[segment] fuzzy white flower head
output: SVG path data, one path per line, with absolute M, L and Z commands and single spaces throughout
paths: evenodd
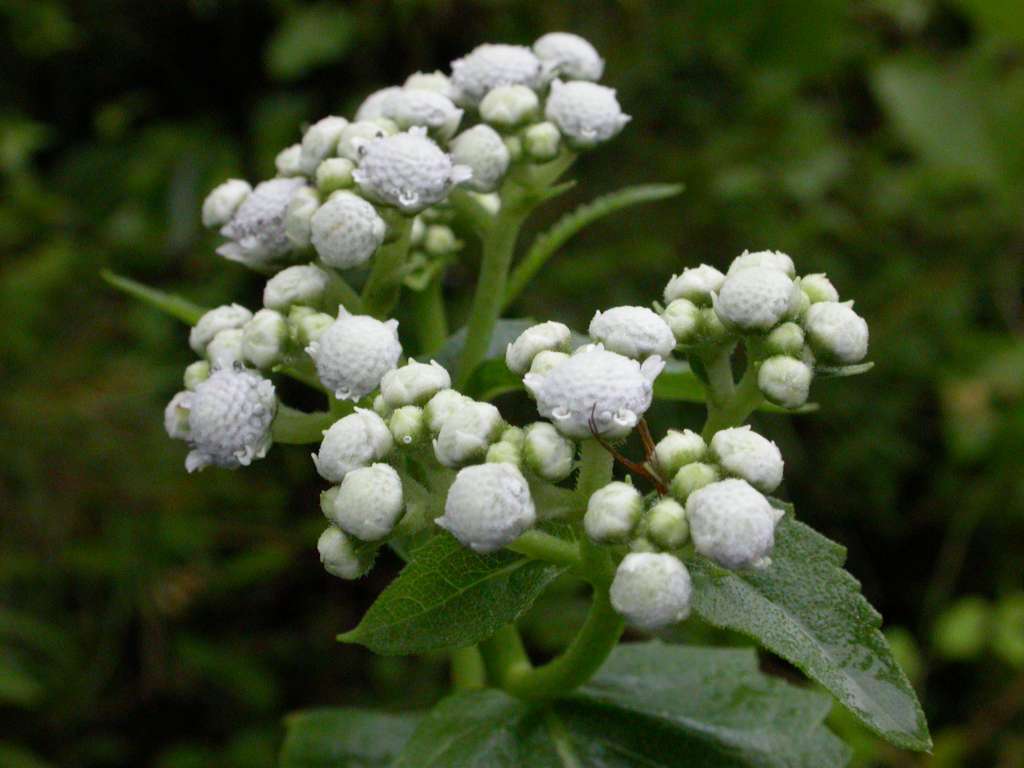
M 665 497 L 654 504 L 648 512 L 646 520 L 648 538 L 657 545 L 666 549 L 677 549 L 685 543 L 689 536 L 689 527 L 683 506 L 673 498 Z
M 332 575 L 344 579 L 351 580 L 359 578 L 367 572 L 372 564 L 375 550 L 369 549 L 362 552 L 358 551 L 353 541 L 342 532 L 338 527 L 331 525 L 320 536 L 317 543 L 318 554 L 326 571 Z
M 293 177 L 303 175 L 301 164 L 301 144 L 294 144 L 285 148 L 278 153 L 275 158 L 275 168 L 279 177 Z
M 471 401 L 454 410 L 444 422 L 433 444 L 436 458 L 444 466 L 453 468 L 484 459 L 488 449 L 499 437 L 504 424 L 499 411 L 489 403 Z
M 533 45 L 533 51 L 543 62 L 552 66 L 557 75 L 573 80 L 598 81 L 602 77 L 605 63 L 592 44 L 578 35 L 562 32 L 548 33 L 537 39 Z
M 769 401 L 784 408 L 798 408 L 807 402 L 810 387 L 813 377 L 813 370 L 809 365 L 792 357 L 781 355 L 765 359 L 758 370 L 758 387 Z
M 621 306 L 596 312 L 589 326 L 589 334 L 594 340 L 603 344 L 606 349 L 630 357 L 642 360 L 653 355 L 666 358 L 670 355 L 676 345 L 676 340 L 669 325 L 658 315 L 647 307 L 631 306 Z
M 523 383 L 536 400 L 539 413 L 552 421 L 565 436 L 578 439 L 591 437 L 591 422 L 599 434 L 609 438 L 624 437 L 633 429 L 651 404 L 654 380 L 664 367 L 664 362 L 657 356 L 649 357 L 643 364 L 613 352 L 606 351 L 599 345 L 589 345 L 578 350 L 565 361 L 545 374 L 527 373 Z
M 692 538 L 697 552 L 713 560 L 724 567 L 733 569 L 765 565 L 774 543 L 774 530 L 778 517 L 768 501 L 762 494 L 742 479 L 726 479 L 706 486 L 692 493 L 686 502 L 686 512 Z
M 384 100 L 382 106 L 382 116 L 391 120 L 402 130 L 417 126 L 422 126 L 439 139 L 446 140 L 455 134 L 462 119 L 464 112 L 451 101 L 446 95 L 432 90 L 403 88 L 389 94 Z
M 288 204 L 285 217 L 285 235 L 297 250 L 309 246 L 311 235 L 311 223 L 312 217 L 320 205 L 320 197 L 316 189 L 312 187 L 303 187 L 294 194 Z
M 444 73 L 440 71 L 432 72 L 416 72 L 409 76 L 404 83 L 404 89 L 410 89 L 425 90 L 438 93 L 452 99 L 454 92 L 449 77 Z
M 325 271 L 313 264 L 290 266 L 279 272 L 267 281 L 263 294 L 263 303 L 266 308 L 285 312 L 294 305 L 299 305 L 315 307 L 319 305 L 328 286 L 329 277 Z
M 204 355 L 209 344 L 217 334 L 224 330 L 242 328 L 253 316 L 249 310 L 237 304 L 219 306 L 210 310 L 204 314 L 190 331 L 189 338 L 190 348 L 199 355 Z
M 416 213 L 445 199 L 452 188 L 470 179 L 472 174 L 470 167 L 452 164 L 451 157 L 426 136 L 425 128 L 414 127 L 403 133 L 370 141 L 362 146 L 358 168 L 353 173 L 353 178 L 363 191 L 379 201 L 395 206 L 405 213 Z
M 379 541 L 391 533 L 401 516 L 404 508 L 404 500 L 401 480 L 395 469 L 385 463 L 377 463 L 370 466 L 355 469 L 346 474 L 336 494 L 332 495 L 326 510 L 332 522 L 344 531 L 362 541 Z
M 558 482 L 566 478 L 572 472 L 576 449 L 573 442 L 560 434 L 549 422 L 538 422 L 526 427 L 524 435 L 523 455 L 527 466 L 540 477 L 551 482 Z
M 326 431 L 318 453 L 311 455 L 320 475 L 329 482 L 338 483 L 350 472 L 386 457 L 393 447 L 393 439 L 387 425 L 381 417 L 372 411 L 358 408 L 354 412 L 336 422 Z
M 530 369 L 535 357 L 542 352 L 547 351 L 567 352 L 570 347 L 571 331 L 565 324 L 550 321 L 529 327 L 519 335 L 513 342 L 509 343 L 506 349 L 506 364 L 511 371 L 520 375 L 524 374 Z
M 373 205 L 352 192 L 338 190 L 313 214 L 311 222 L 311 243 L 324 263 L 339 269 L 348 269 L 365 264 L 384 241 L 386 233 L 386 224 Z
M 282 314 L 272 309 L 261 309 L 253 317 L 242 329 L 242 357 L 260 369 L 266 369 L 281 361 L 288 336 L 288 323 Z
M 386 373 L 381 382 L 381 393 L 386 403 L 393 408 L 409 405 L 423 405 L 440 391 L 450 387 L 451 379 L 447 370 L 435 361 L 426 364 L 411 360 L 407 364 Z
M 219 227 L 228 223 L 239 207 L 252 191 L 252 187 L 248 182 L 238 179 L 229 179 L 213 189 L 206 198 L 202 206 L 202 224 L 208 228 Z
M 824 301 L 810 305 L 804 317 L 804 325 L 809 343 L 814 351 L 826 361 L 844 364 L 854 364 L 864 359 L 868 351 L 869 333 L 867 322 L 845 303 Z
M 190 472 L 212 465 L 230 468 L 249 465 L 254 459 L 263 458 L 272 444 L 271 427 L 277 408 L 277 399 L 272 382 L 244 369 L 229 368 L 213 372 L 209 378 L 197 386 L 191 401 L 189 415 L 190 443 L 193 449 L 186 458 L 186 469 Z
M 402 350 L 398 337 L 398 322 L 392 319 L 381 322 L 370 316 L 349 314 L 342 307 L 337 318 L 306 350 L 314 360 L 319 379 L 338 399 L 356 401 L 377 389 L 384 375 L 396 366 Z
M 614 89 L 584 81 L 563 82 L 556 79 L 552 84 L 545 110 L 545 117 L 555 124 L 570 144 L 579 148 L 589 148 L 612 138 L 618 134 L 631 118 L 622 112 Z
M 361 155 L 361 149 L 370 141 L 393 135 L 397 132 L 397 126 L 392 122 L 383 118 L 378 118 L 370 120 L 362 120 L 348 124 L 342 131 L 337 148 L 338 155 L 355 163 L 359 162 Z
M 657 463 L 657 468 L 663 477 L 671 479 L 685 465 L 700 461 L 704 458 L 707 450 L 706 444 L 701 435 L 687 429 L 682 431 L 674 430 L 668 430 L 667 434 L 655 446 L 654 456 Z
M 451 82 L 460 102 L 474 106 L 493 88 L 504 85 L 523 85 L 538 91 L 543 86 L 548 76 L 548 71 L 539 58 L 527 47 L 502 44 L 482 44 L 465 56 L 451 63 Z
M 755 432 L 747 425 L 718 431 L 713 437 L 710 444 L 711 453 L 726 474 L 741 478 L 762 492 L 771 493 L 782 483 L 784 464 L 781 453 L 775 443 Z
M 169 438 L 180 440 L 188 440 L 190 435 L 189 418 L 193 393 L 189 391 L 177 392 L 166 406 L 164 414 L 164 425 Z
M 449 144 L 452 160 L 456 164 L 466 166 L 471 170 L 472 176 L 465 184 L 467 188 L 480 192 L 490 192 L 496 190 L 510 165 L 510 154 L 500 135 L 490 127 L 482 124 L 473 127 L 456 136 Z
M 535 91 L 524 85 L 503 85 L 490 90 L 479 103 L 479 112 L 481 119 L 490 124 L 506 129 L 513 128 L 531 120 L 539 114 L 540 101 Z
M 729 274 L 752 267 L 764 267 L 779 270 L 792 279 L 795 275 L 795 266 L 791 257 L 783 252 L 770 250 L 751 252 L 745 250 L 742 254 L 734 259 L 727 270 Z
M 692 582 L 688 571 L 683 563 L 673 555 L 665 553 L 634 552 L 625 556 L 618 567 L 609 592 L 612 607 L 631 625 L 644 630 L 656 630 L 682 621 L 689 615 L 692 597 Z
M 586 533 L 594 541 L 600 543 L 609 543 L 626 541 L 635 528 L 643 511 L 643 502 L 641 494 L 629 483 L 613 481 L 594 492 L 589 499 L 583 521 Z
M 428 428 L 432 434 L 437 435 L 447 420 L 456 412 L 462 408 L 473 403 L 472 399 L 452 389 L 443 389 L 433 396 L 424 407 L 424 416 Z
M 231 220 L 221 228 L 220 234 L 232 241 L 219 247 L 216 252 L 230 260 L 253 266 L 264 266 L 277 260 L 289 253 L 293 247 L 285 232 L 285 218 L 290 200 L 296 192 L 307 185 L 303 178 L 276 178 L 258 184 L 239 206 Z
M 666 303 L 679 299 L 686 299 L 698 306 L 710 304 L 712 295 L 718 292 L 721 288 L 726 276 L 716 268 L 703 264 L 698 267 L 684 269 L 681 274 L 673 276 L 667 284 L 664 290 L 664 299 Z
M 763 332 L 769 330 L 795 311 L 800 292 L 794 282 L 780 269 L 762 266 L 752 266 L 732 271 L 728 274 L 715 301 L 714 310 L 725 325 L 746 332 Z
M 307 129 L 302 139 L 300 152 L 299 165 L 302 172 L 308 176 L 314 175 L 319 164 L 324 160 L 335 153 L 343 129 L 347 126 L 348 122 L 345 118 L 336 116 L 328 116 L 316 122 Z
M 444 514 L 436 520 L 437 524 L 448 531 L 464 545 L 479 553 L 493 552 L 512 542 L 536 523 L 536 512 L 527 482 L 515 465 L 502 463 L 489 463 L 467 467 L 459 471 L 448 493 Z
M 529 372 L 541 375 L 545 374 L 569 358 L 568 354 L 563 352 L 552 350 L 543 350 L 534 357 L 530 367 Z
M 394 93 L 403 89 L 398 86 L 391 86 L 375 91 L 365 98 L 358 108 L 355 114 L 355 121 L 360 122 L 368 122 L 382 117 L 383 106 L 388 97 Z

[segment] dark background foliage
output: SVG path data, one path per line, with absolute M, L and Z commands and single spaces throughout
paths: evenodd
M 287 711 L 324 704 L 409 708 L 436 701 L 447 677 L 444 658 L 380 658 L 332 639 L 355 622 L 398 566 L 385 558 L 369 578 L 351 585 L 325 576 L 315 556 L 319 488 L 305 450 L 283 447 L 247 471 L 184 474 L 183 449 L 162 434 L 161 411 L 189 358 L 183 327 L 106 289 L 97 272 L 107 266 L 208 304 L 259 299 L 259 279 L 213 256 L 213 239 L 199 228 L 198 208 L 207 190 L 227 175 L 271 176 L 275 151 L 297 139 L 301 125 L 329 112 L 350 111 L 369 90 L 436 68 L 484 40 L 528 43 L 545 30 L 566 29 L 589 37 L 608 58 L 607 79 L 634 120 L 616 142 L 578 162 L 579 186 L 540 218 L 630 182 L 683 180 L 685 196 L 607 219 L 570 243 L 519 302 L 515 314 L 560 318 L 582 329 L 599 306 L 650 302 L 673 271 L 703 262 L 722 267 L 742 249 L 777 248 L 793 254 L 802 271 L 825 271 L 871 322 L 874 369 L 868 376 L 819 383 L 814 394 L 824 407 L 813 416 L 758 418 L 787 456 L 787 487 L 801 518 L 850 548 L 849 567 L 886 619 L 889 634 L 921 695 L 936 737 L 935 757 L 911 757 L 885 748 L 838 711 L 832 725 L 857 745 L 859 765 L 1023 765 L 1024 595 L 1021 582 L 1024 526 L 1024 316 L 1021 305 L 1024 244 L 1024 16 L 1016 0 L 786 0 L 548 3 L 393 0 L 389 2 L 0 0 L 0 448 L 0 764 L 14 766 L 271 766 Z M 527 621 L 531 643 L 540 654 L 558 647 L 580 607 L 569 587 L 542 600 Z M 475 277 L 472 248 L 446 286 L 456 308 Z M 675 404 L 655 412 L 657 427 L 698 424 L 699 410 Z M 733 641 L 691 623 L 681 637 Z

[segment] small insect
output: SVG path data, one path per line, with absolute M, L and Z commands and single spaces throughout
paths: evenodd
M 638 425 L 638 429 L 645 449 L 645 459 L 644 463 L 635 462 L 624 455 L 602 437 L 597 429 L 596 418 L 596 402 L 592 407 L 588 422 L 588 426 L 592 436 L 613 458 L 631 472 L 642 477 L 652 484 L 661 497 L 668 493 L 667 485 L 660 476 L 654 442 L 645 419 L 641 418 Z

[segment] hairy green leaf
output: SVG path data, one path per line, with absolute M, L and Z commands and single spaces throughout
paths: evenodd
M 420 715 L 414 713 L 392 714 L 354 709 L 319 709 L 294 714 L 286 719 L 286 734 L 279 761 L 280 768 L 381 768 L 390 764 L 399 755 L 419 721 Z
M 882 618 L 860 593 L 860 583 L 842 568 L 846 550 L 788 515 L 778 526 L 770 567 L 731 572 L 696 554 L 686 558 L 694 583 L 694 611 L 709 623 L 749 635 L 820 683 L 869 727 L 894 744 L 908 749 L 927 750 L 931 745 L 927 724 L 916 696 L 879 629 Z
M 445 532 L 412 551 L 410 562 L 372 605 L 356 628 L 340 636 L 339 641 L 359 643 L 380 654 L 391 655 L 420 653 L 432 650 L 467 646 L 486 638 L 502 626 L 514 620 L 530 606 L 541 592 L 565 568 L 503 552 L 480 556 L 461 545 Z
M 504 302 L 506 308 L 512 303 L 541 268 L 570 238 L 590 224 L 613 213 L 638 204 L 660 200 L 678 195 L 685 189 L 683 184 L 643 184 L 624 188 L 600 197 L 580 206 L 557 221 L 550 229 L 538 236 L 509 277 Z
M 189 325 L 194 325 L 207 310 L 200 306 L 180 296 L 155 289 L 139 282 L 107 270 L 102 270 L 100 274 L 103 280 L 118 290 L 139 300 Z
M 465 766 L 557 768 L 568 766 L 602 766 L 606 768 L 677 768 L 699 766 L 722 768 L 825 768 L 845 765 L 849 752 L 822 724 L 831 706 L 827 697 L 761 674 L 754 651 L 670 646 L 654 642 L 618 647 L 600 673 L 579 691 L 549 707 L 532 706 L 493 690 L 460 693 L 446 699 L 424 718 L 396 763 L 396 768 L 461 768 Z

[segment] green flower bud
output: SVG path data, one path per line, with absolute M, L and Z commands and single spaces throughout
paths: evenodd
M 542 163 L 552 160 L 558 155 L 561 145 L 561 135 L 557 127 L 552 122 L 540 122 L 525 128 L 522 134 L 522 143 L 525 154 L 534 162 Z
M 671 482 L 670 491 L 673 497 L 684 503 L 691 493 L 720 479 L 719 472 L 715 466 L 701 462 L 694 462 L 680 468 Z
M 774 329 L 766 336 L 765 345 L 767 351 L 773 354 L 786 355 L 793 357 L 798 357 L 804 348 L 805 340 L 805 334 L 800 326 L 792 322 L 787 322 Z
M 689 534 L 689 528 L 684 507 L 674 499 L 666 497 L 657 502 L 648 512 L 647 521 L 647 536 L 656 544 L 664 549 L 671 550 L 677 549 L 687 541 Z
M 716 312 L 713 308 L 703 308 L 701 311 L 700 330 L 700 334 L 704 343 L 713 344 L 721 342 L 730 336 L 730 332 L 724 325 Z
M 391 415 L 389 421 L 389 428 L 396 443 L 400 446 L 408 446 L 416 444 L 425 439 L 427 432 L 422 409 L 412 405 L 398 407 Z
M 523 452 L 522 447 L 510 442 L 499 441 L 489 447 L 485 459 L 485 463 L 506 463 L 521 467 L 523 456 Z
M 701 310 L 692 302 L 686 299 L 676 299 L 669 304 L 660 315 L 670 328 L 678 345 L 688 346 L 699 342 L 701 335 Z
M 213 368 L 230 368 L 237 363 L 242 363 L 244 359 L 243 348 L 243 332 L 241 328 L 223 330 L 216 334 L 206 348 L 206 356 Z
M 633 532 L 643 512 L 643 500 L 641 494 L 629 483 L 613 481 L 593 493 L 589 499 L 584 519 L 584 527 L 588 536 L 597 543 L 625 542 Z
M 666 436 L 655 445 L 655 458 L 657 462 L 659 472 L 666 478 L 674 478 L 682 466 L 703 460 L 707 450 L 707 445 L 700 435 L 688 429 L 683 431 L 669 430 Z
M 325 199 L 336 191 L 353 187 L 352 173 L 355 168 L 355 164 L 347 158 L 335 157 L 324 160 L 318 167 L 316 171 L 316 184 L 321 196 Z
M 458 252 L 462 247 L 463 243 L 457 239 L 451 228 L 446 225 L 431 225 L 426 228 L 423 245 L 425 251 L 431 255 L 442 256 Z
M 522 85 L 503 85 L 490 90 L 480 103 L 479 108 L 481 119 L 490 124 L 503 129 L 513 128 L 535 118 L 539 111 L 539 100 L 537 94 L 531 89 Z
M 278 153 L 275 159 L 275 166 L 278 176 L 285 177 L 293 177 L 302 175 L 301 159 L 301 144 L 293 144 Z
M 304 307 L 294 307 L 289 316 L 293 337 L 298 345 L 303 348 L 319 338 L 322 333 L 334 322 L 334 318 L 328 314 L 312 311 Z
M 310 243 L 311 231 L 311 219 L 319 207 L 320 201 L 316 190 L 310 187 L 303 187 L 295 192 L 288 203 L 285 218 L 285 233 L 288 238 L 296 247 L 301 248 L 307 247 Z
M 513 426 L 509 426 L 504 430 L 499 438 L 500 442 L 504 442 L 522 450 L 525 445 L 526 439 L 525 431 L 521 428 Z
M 320 536 L 317 545 L 318 553 L 326 571 L 336 577 L 350 580 L 359 578 L 371 569 L 377 548 L 357 547 L 354 541 L 344 534 L 338 527 L 331 525 Z
M 526 427 L 525 434 L 524 457 L 528 467 L 541 478 L 556 483 L 566 478 L 572 472 L 576 449 L 575 443 L 564 437 L 549 422 L 538 422 Z
M 197 385 L 209 378 L 210 374 L 210 365 L 208 361 L 204 360 L 199 360 L 192 363 L 186 367 L 183 378 L 184 385 L 187 390 L 194 391 Z
M 775 356 L 763 361 L 758 371 L 758 387 L 769 401 L 784 408 L 796 408 L 804 405 L 807 401 L 813 376 L 813 369 L 803 362 L 788 356 Z
M 389 419 L 394 411 L 393 407 L 387 403 L 382 394 L 377 394 L 374 399 L 371 406 L 373 411 L 384 419 Z
M 839 296 L 838 292 L 825 274 L 809 274 L 801 277 L 798 281 L 799 286 L 808 299 L 811 304 L 828 301 L 835 302 L 839 301 Z
M 523 157 L 524 152 L 522 140 L 517 136 L 507 135 L 502 138 L 509 155 L 510 161 L 514 163 L 520 161 Z
M 263 309 L 256 313 L 243 329 L 242 351 L 244 358 L 260 369 L 266 369 L 281 361 L 289 333 L 288 325 L 283 315 L 273 309 Z

